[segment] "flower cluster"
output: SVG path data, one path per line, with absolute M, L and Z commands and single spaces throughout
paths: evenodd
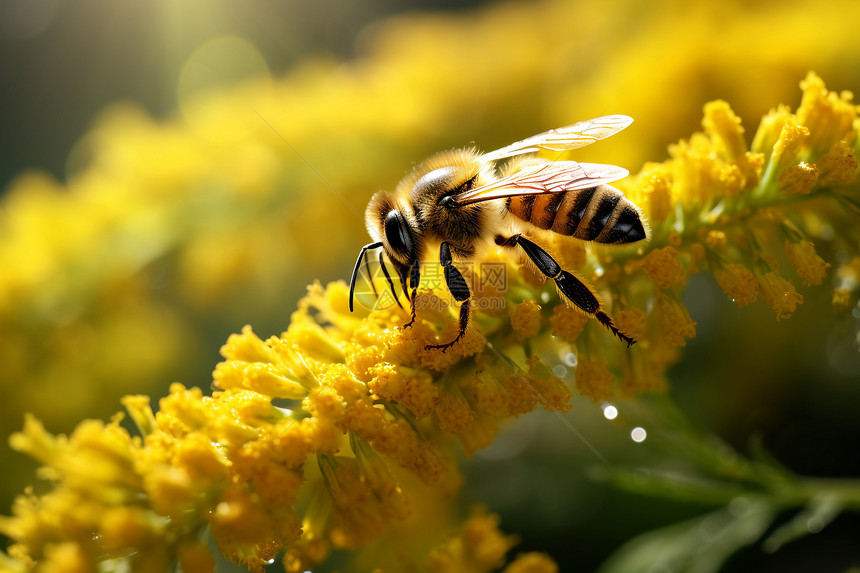
M 638 120 L 618 141 L 584 150 L 577 156 L 631 167 L 663 153 L 664 143 L 679 137 L 696 118 L 695 105 L 666 105 L 683 92 L 689 102 L 701 102 L 717 93 L 730 100 L 741 118 L 757 117 L 762 102 L 786 101 L 799 74 L 813 68 L 856 89 L 860 45 L 854 40 L 860 5 L 853 0 L 831 0 L 826 5 L 768 0 L 751 9 L 742 1 L 702 2 L 679 11 L 672 0 L 657 0 L 644 12 L 634 0 L 612 0 L 596 4 L 545 0 L 528 3 L 491 3 L 474 12 L 402 16 L 376 25 L 362 45 L 362 58 L 348 62 L 312 57 L 281 78 L 264 78 L 184 102 L 185 117 L 150 118 L 141 106 L 115 103 L 99 115 L 69 155 L 67 179 L 60 181 L 41 173 L 24 173 L 4 191 L 0 220 L 0 280 L 0 360 L 5 365 L 0 380 L 7 393 L 0 407 L 0 426 L 7 435 L 20 425 L 21 411 L 34 408 L 51 427 L 70 428 L 83 415 L 108 416 L 121 394 L 161 390 L 158 380 L 199 379 L 211 366 L 206 348 L 192 348 L 189 341 L 204 339 L 211 330 L 230 331 L 243 320 L 268 329 L 280 328 L 270 310 L 301 295 L 302 286 L 317 276 L 334 276 L 352 254 L 363 224 L 348 206 L 331 207 L 332 192 L 277 134 L 281 134 L 359 213 L 370 191 L 392 185 L 410 163 L 438 150 L 475 141 L 490 150 L 536 131 L 609 112 L 627 113 Z M 306 241 L 323 224 L 342 231 L 331 241 Z M 788 42 L 770 30 L 795 30 L 800 22 L 816 22 Z M 810 181 L 812 170 L 798 164 L 794 180 Z M 714 59 L 713 35 L 720 37 L 719 60 Z M 77 389 L 73 398 L 63 391 L 72 384 Z M 1 462 L 14 465 L 2 450 Z
M 0 434 L 7 436 L 21 427 L 23 412 L 32 411 L 51 430 L 69 432 L 83 416 L 108 418 L 124 393 L 164 395 L 167 380 L 204 381 L 211 370 L 211 343 L 248 321 L 260 332 L 280 332 L 289 305 L 315 277 L 342 277 L 364 232 L 360 213 L 372 190 L 390 187 L 412 162 L 440 150 L 473 142 L 489 150 L 544 129 L 607 113 L 626 113 L 637 121 L 619 137 L 579 151 L 575 158 L 635 167 L 647 159 L 662 159 L 666 143 L 686 134 L 698 115 L 697 104 L 719 93 L 745 119 L 758 116 L 763 102 L 791 101 L 796 80 L 810 68 L 857 92 L 860 48 L 855 31 L 860 5 L 856 0 L 831 0 L 824 4 L 765 0 L 752 9 L 742 0 L 702 2 L 677 11 L 674 0 L 654 0 L 645 11 L 636 0 L 609 0 L 598 3 L 541 0 L 527 3 L 487 3 L 476 11 L 403 15 L 377 24 L 361 40 L 358 59 L 342 60 L 314 54 L 280 77 L 263 77 L 182 100 L 182 111 L 155 118 L 134 102 L 113 103 L 96 116 L 69 154 L 65 178 L 29 172 L 12 181 L 0 200 L 0 386 Z M 601 345 L 601 332 L 590 356 L 581 355 L 579 390 L 597 399 L 611 395 L 622 349 Z M 513 321 L 523 342 L 550 326 L 572 340 L 584 317 L 537 298 L 541 314 L 528 306 Z M 813 232 L 809 242 L 833 267 L 826 272 L 837 281 L 836 296 L 843 310 L 851 311 L 860 261 L 838 263 Z M 665 385 L 661 372 L 675 358 L 663 349 L 625 365 L 632 391 Z M 4 508 L 30 479 L 30 469 L 10 448 L 0 447 L 0 465 L 8 469 L 0 485 Z M 632 306 L 613 301 L 613 319 L 639 340 L 655 324 L 641 298 Z M 748 300 L 758 279 L 727 263 L 723 280 L 740 292 L 735 300 Z M 568 269 L 582 268 L 585 250 L 567 243 L 556 246 Z M 468 423 L 490 433 L 459 431 L 476 448 L 495 431 L 486 418 Z M 511 294 L 509 308 L 532 296 L 538 284 L 526 270 L 523 290 Z M 800 190 L 820 176 L 799 163 L 792 172 Z M 691 319 L 677 324 L 671 337 L 682 341 L 694 332 Z M 789 42 L 772 30 L 792 30 L 813 21 Z M 476 321 L 483 328 L 499 318 L 483 309 Z M 565 367 L 572 367 L 571 348 L 560 351 Z M 324 240 L 307 241 L 322 229 L 331 230 Z M 660 298 L 667 311 L 679 311 L 668 298 Z M 719 37 L 719 58 L 714 59 L 714 35 Z M 576 343 L 581 351 L 593 327 Z M 326 182 L 349 203 L 340 204 Z M 784 276 L 802 289 L 787 267 Z
M 835 270 L 835 302 L 844 310 L 856 305 L 860 283 L 860 234 L 850 218 L 860 203 L 856 158 L 860 120 L 849 94 L 830 93 L 813 73 L 802 83 L 803 101 L 795 114 L 781 107 L 766 115 L 748 148 L 740 122 L 724 101 L 705 105 L 704 131 L 671 147 L 668 161 L 648 165 L 624 186 L 628 197 L 641 206 L 651 226 L 651 243 L 633 250 L 585 252 L 564 239 L 547 238 L 560 260 L 598 288 L 620 327 L 641 341 L 628 351 L 600 325 L 566 306 L 551 290 L 499 251 L 485 256 L 508 265 L 507 311 L 478 312 L 465 337 L 445 353 L 427 348 L 427 341 L 452 338 L 457 327 L 451 308 L 420 307 L 412 327 L 403 329 L 409 313 L 398 308 L 350 313 L 346 284 L 312 285 L 282 335 L 262 340 L 247 327 L 222 346 L 224 361 L 215 368 L 213 396 L 175 384 L 154 413 L 146 397 L 130 396 L 123 401 L 140 434 L 132 438 L 116 416 L 111 423 L 85 422 L 67 437 L 51 435 L 32 417 L 11 442 L 43 463 L 52 491 L 20 496 L 0 530 L 15 541 L 0 565 L 11 571 L 46 570 L 85 571 L 100 562 L 137 570 L 164 570 L 178 563 L 184 572 L 212 571 L 213 563 L 204 542 L 209 531 L 223 554 L 257 572 L 283 552 L 287 571 L 301 571 L 326 559 L 333 549 L 354 549 L 403 535 L 430 509 L 414 510 L 426 499 L 453 495 L 461 482 L 452 445 L 456 439 L 467 454 L 490 445 L 504 421 L 539 407 L 564 413 L 570 406 L 571 390 L 554 368 L 564 360 L 575 363 L 575 390 L 593 400 L 664 388 L 666 372 L 696 328 L 682 301 L 688 275 L 707 271 L 740 307 L 762 298 L 780 319 L 789 317 L 803 298 L 791 281 L 820 286 L 829 271 L 818 244 L 847 252 Z M 498 567 L 512 540 L 497 533 L 493 518 L 475 514 L 457 539 L 431 552 L 424 566 L 431 571 L 488 571 Z M 545 556 L 526 555 L 511 564 L 506 572 L 553 570 Z

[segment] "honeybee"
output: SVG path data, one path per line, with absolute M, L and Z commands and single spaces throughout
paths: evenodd
M 608 137 L 631 125 L 633 119 L 624 115 L 609 115 L 550 130 L 483 155 L 472 148 L 442 152 L 424 161 L 399 183 L 392 194 L 381 190 L 371 198 L 364 217 L 372 242 L 362 247 L 351 276 L 349 308 L 352 312 L 356 277 L 369 250 L 382 249 L 396 271 L 411 308 L 411 318 L 404 328 L 410 327 L 416 319 L 415 302 L 421 274 L 421 264 L 428 249 L 437 244 L 446 285 L 459 305 L 459 335 L 445 344 L 429 344 L 425 347 L 446 350 L 463 338 L 469 323 L 471 291 L 454 261 L 468 260 L 492 244 L 522 250 L 544 276 L 554 280 L 562 297 L 583 312 L 599 321 L 629 346 L 636 341 L 618 329 L 606 313 L 597 294 L 574 275 L 562 269 L 553 257 L 526 235 L 536 228 L 587 241 L 616 245 L 634 243 L 648 238 L 639 208 L 609 183 L 628 176 L 628 170 L 613 165 L 545 160 L 532 155 L 539 150 L 564 151 L 583 147 Z M 400 303 L 380 251 L 379 260 L 395 300 Z

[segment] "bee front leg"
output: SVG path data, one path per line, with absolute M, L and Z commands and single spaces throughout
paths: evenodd
M 453 297 L 461 303 L 459 317 L 459 332 L 455 339 L 449 343 L 438 345 L 425 345 L 425 349 L 442 349 L 443 353 L 459 341 L 465 334 L 468 325 L 470 313 L 470 299 L 471 295 L 470 290 L 466 281 L 460 272 L 453 264 L 449 243 L 443 242 L 440 248 L 440 263 L 443 267 L 446 284 Z
M 396 304 L 402 309 L 404 309 L 400 301 L 398 296 L 394 285 L 383 258 L 383 252 L 379 250 L 378 254 L 378 258 L 379 264 L 383 271 L 384 275 Z
M 411 302 L 411 320 L 402 328 L 408 328 L 412 326 L 416 319 L 416 310 L 415 306 L 417 297 L 417 290 L 420 283 L 420 263 L 417 258 L 413 263 L 409 272 L 409 283 L 411 290 L 411 296 L 409 297 Z
M 519 235 L 515 235 L 507 239 L 499 236 L 495 242 L 501 246 L 520 246 L 535 265 L 546 276 L 554 280 L 560 292 L 572 303 L 584 312 L 594 317 L 629 346 L 633 345 L 636 341 L 631 337 L 621 332 L 613 323 L 610 317 L 602 310 L 600 301 L 595 293 L 586 285 L 572 274 L 563 270 L 557 262 L 543 249 L 533 242 Z

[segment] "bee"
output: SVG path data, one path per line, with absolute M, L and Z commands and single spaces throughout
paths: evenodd
M 411 318 L 404 328 L 410 327 L 416 319 L 415 304 L 422 264 L 429 249 L 437 247 L 446 285 L 459 307 L 459 334 L 445 344 L 427 344 L 426 348 L 446 350 L 463 338 L 470 320 L 471 292 L 455 261 L 469 260 L 493 244 L 522 251 L 542 274 L 554 281 L 563 299 L 600 322 L 629 346 L 636 341 L 615 326 L 594 290 L 565 269 L 533 239 L 535 228 L 587 241 L 620 246 L 644 240 L 648 234 L 638 207 L 608 183 L 627 177 L 628 170 L 613 165 L 547 160 L 532 155 L 540 150 L 565 151 L 582 147 L 611 136 L 632 124 L 632 118 L 624 115 L 609 115 L 550 130 L 485 154 L 469 149 L 446 151 L 426 159 L 399 183 L 392 194 L 383 190 L 372 196 L 365 213 L 366 226 L 373 241 L 361 248 L 351 277 L 349 307 L 352 312 L 356 279 L 363 259 L 367 265 L 368 251 L 379 250 L 379 261 L 398 306 L 400 301 L 382 257 L 383 251 L 396 271 L 404 293 L 411 306 Z

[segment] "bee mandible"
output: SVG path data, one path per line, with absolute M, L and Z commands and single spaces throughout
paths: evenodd
M 393 193 L 381 191 L 372 196 L 365 213 L 366 226 L 373 241 L 361 249 L 351 277 L 349 305 L 351 312 L 357 274 L 369 251 L 381 248 L 396 271 L 411 308 L 411 318 L 404 328 L 410 327 L 416 319 L 415 305 L 423 258 L 428 248 L 438 245 L 440 262 L 448 289 L 459 304 L 459 334 L 450 342 L 425 346 L 446 351 L 463 337 L 469 324 L 471 293 L 467 282 L 454 263 L 470 259 L 492 244 L 521 249 L 543 275 L 554 280 L 563 299 L 600 322 L 629 346 L 636 340 L 619 330 L 605 311 L 598 295 L 575 275 L 561 268 L 554 258 L 533 240 L 531 230 L 538 228 L 585 241 L 617 245 L 634 243 L 646 239 L 648 234 L 638 207 L 608 183 L 627 177 L 628 170 L 613 165 L 547 160 L 531 155 L 540 150 L 564 151 L 583 147 L 613 135 L 634 121 L 626 115 L 609 115 L 550 130 L 483 155 L 470 148 L 438 153 L 420 164 L 398 184 Z M 400 302 L 380 251 L 379 261 L 396 302 Z M 500 168 L 496 167 L 500 160 L 509 160 Z

